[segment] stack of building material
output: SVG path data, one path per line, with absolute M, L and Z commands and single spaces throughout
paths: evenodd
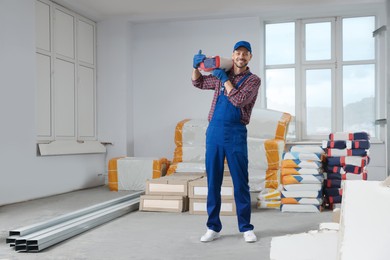
M 297 145 L 291 147 L 289 152 L 286 152 L 283 157 L 281 173 L 282 179 L 281 204 L 280 208 L 282 212 L 320 212 L 322 204 L 322 186 L 324 178 L 323 173 L 323 161 L 325 153 L 323 149 L 319 146 L 301 145 Z
M 130 212 L 138 209 L 140 200 L 139 198 L 143 191 L 139 191 L 129 195 L 125 196 L 95 205 L 54 218 L 47 221 L 42 222 L 10 231 L 6 242 L 17 251 L 30 252 L 37 252 L 93 228 Z
M 174 156 L 171 164 L 166 175 L 170 175 L 176 172 L 205 172 L 205 135 L 208 125 L 208 121 L 206 120 L 186 119 L 181 121 L 176 125 L 174 138 L 175 146 Z
M 291 116 L 290 114 L 266 109 L 255 109 L 252 111 L 251 122 L 247 127 L 248 133 L 249 184 L 251 191 L 260 191 L 266 188 L 277 188 L 280 183 L 280 173 L 279 169 L 281 160 L 285 145 L 285 140 Z M 168 175 L 177 172 L 192 172 L 205 171 L 204 162 L 205 164 L 205 138 L 208 125 L 208 120 L 203 120 L 185 119 L 177 124 L 175 131 L 175 149 L 173 162 L 168 170 Z
M 255 109 L 252 111 L 251 122 L 247 127 L 248 131 L 248 136 L 247 140 L 248 146 L 248 158 L 249 186 L 251 191 L 260 192 L 258 207 L 275 207 L 275 203 L 261 202 L 261 198 L 267 198 L 274 195 L 274 191 L 280 188 L 280 166 L 285 146 L 285 140 L 291 118 L 291 114 L 265 109 Z M 205 172 L 205 138 L 208 125 L 207 120 L 192 120 L 186 119 L 178 123 L 175 130 L 175 149 L 173 162 L 169 167 L 167 175 L 180 172 Z M 280 204 L 280 196 L 277 203 L 278 208 Z
M 207 196 L 208 192 L 207 181 L 207 177 L 199 179 L 189 182 L 189 194 L 190 214 L 207 214 Z M 223 179 L 221 190 L 221 215 L 236 215 L 236 208 L 234 198 L 234 189 L 232 180 L 227 171 Z
M 166 158 L 154 158 L 132 157 L 117 157 L 109 160 L 108 167 L 108 186 L 111 191 L 126 190 L 145 190 L 145 184 L 146 180 L 151 179 L 159 178 L 165 175 L 169 167 L 170 163 Z
M 248 167 L 249 175 L 249 183 L 251 191 L 259 191 L 257 203 L 257 208 L 279 208 L 280 202 L 280 193 L 278 197 L 277 191 L 280 187 L 280 168 L 286 141 L 286 136 L 288 131 L 288 127 L 292 117 L 287 113 L 266 109 L 253 109 L 250 123 L 247 127 L 248 131 L 248 155 L 249 163 Z
M 323 147 L 326 151 L 327 156 L 325 174 L 324 191 L 326 207 L 332 208 L 336 205 L 340 204 L 342 200 L 342 194 L 343 192 L 341 187 L 343 180 L 367 180 L 367 172 L 366 167 L 369 162 L 368 152 L 370 147 L 369 135 L 365 132 L 356 132 L 354 133 L 333 133 L 329 135 L 329 140 L 323 141 Z
M 390 259 L 390 250 L 388 250 L 388 244 L 390 240 L 390 209 L 390 187 L 388 186 L 390 179 L 383 181 L 378 181 L 348 180 L 344 181 L 342 187 L 344 191 L 343 200 L 341 207 L 341 215 L 338 242 L 338 255 L 337 259 L 343 260 L 356 259 L 368 259 L 385 260 Z M 363 244 L 362 238 L 365 238 Z
M 181 212 L 188 211 L 189 205 L 189 184 L 193 181 L 204 178 L 204 174 L 184 173 L 176 173 L 171 175 L 162 177 L 157 179 L 151 179 L 146 181 L 146 188 L 145 195 L 141 196 L 140 206 L 139 210 L 144 211 L 175 212 Z

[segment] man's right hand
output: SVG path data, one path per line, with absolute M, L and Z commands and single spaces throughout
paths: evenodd
M 199 67 L 200 63 L 204 61 L 206 57 L 202 52 L 200 49 L 197 55 L 196 53 L 193 58 L 193 68 L 196 69 Z

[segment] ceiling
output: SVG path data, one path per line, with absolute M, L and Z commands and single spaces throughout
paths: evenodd
M 342 6 L 347 6 L 352 8 L 358 5 L 365 5 L 383 3 L 387 0 L 288 0 L 188 0 L 52 0 L 64 6 L 92 19 L 98 21 L 114 17 L 119 17 L 127 19 L 134 22 L 142 22 L 164 20 L 194 19 L 232 16 L 253 15 L 266 14 L 284 11 L 298 10 L 312 8 L 320 9 L 331 6 L 335 8 Z

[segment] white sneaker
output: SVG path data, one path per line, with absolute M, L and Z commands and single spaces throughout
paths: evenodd
M 220 236 L 219 232 L 216 232 L 210 229 L 208 229 L 206 233 L 201 237 L 200 241 L 203 242 L 209 242 L 214 240 L 220 237 Z
M 245 242 L 252 243 L 257 241 L 257 238 L 254 232 L 252 231 L 254 230 L 251 230 L 244 232 L 244 236 L 243 234 L 245 241 Z

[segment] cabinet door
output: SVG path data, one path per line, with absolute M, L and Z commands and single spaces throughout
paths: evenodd
M 75 137 L 75 68 L 74 63 L 59 59 L 56 59 L 55 63 L 54 90 L 54 100 L 55 122 L 55 136 L 63 138 L 70 137 Z
M 38 138 L 52 137 L 51 104 L 51 61 L 50 56 L 45 55 L 38 53 L 36 54 L 37 74 L 37 80 L 36 93 L 37 91 L 36 100 L 36 119 L 37 117 L 36 129 Z
M 71 59 L 74 59 L 75 55 L 74 54 L 75 49 L 74 46 L 74 16 L 71 15 L 59 9 L 55 9 L 55 27 L 54 34 L 55 50 L 56 54 L 58 54 Z
M 78 74 L 79 78 L 78 91 L 77 95 L 78 119 L 78 133 L 79 139 L 83 140 L 88 139 L 94 138 L 95 134 L 95 103 L 94 78 L 94 69 L 87 67 L 83 66 L 79 66 Z
M 35 6 L 35 10 L 36 16 L 35 14 L 36 30 L 36 47 L 39 49 L 44 50 L 50 52 L 51 50 L 50 28 L 50 7 L 49 5 L 39 1 L 37 1 Z
M 77 47 L 79 48 L 77 49 L 78 55 L 78 59 L 80 62 L 84 62 L 90 64 L 94 64 L 94 26 L 84 21 L 80 20 L 78 20 Z

